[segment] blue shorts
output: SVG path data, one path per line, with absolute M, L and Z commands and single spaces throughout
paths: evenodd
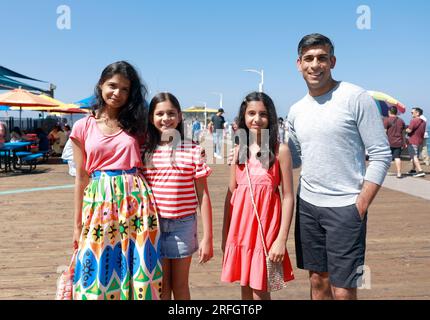
M 196 214 L 192 214 L 192 215 L 177 219 L 159 218 L 159 221 L 161 233 L 160 241 L 161 245 L 161 258 L 175 259 L 188 257 L 198 250 L 197 227 L 197 223 Z

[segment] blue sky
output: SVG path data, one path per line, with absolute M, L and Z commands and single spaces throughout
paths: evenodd
M 0 64 L 21 73 L 54 83 L 57 87 L 56 98 L 70 103 L 91 95 L 102 69 L 109 63 L 124 59 L 135 65 L 153 95 L 158 91 L 170 91 L 178 97 L 184 108 L 206 100 L 208 107 L 217 107 L 219 98 L 210 92 L 222 92 L 224 96 L 224 107 L 227 119 L 233 119 L 244 96 L 258 87 L 259 75 L 241 70 L 248 68 L 265 70 L 265 91 L 274 99 L 279 115 L 285 117 L 291 105 L 308 91 L 295 65 L 297 45 L 303 35 L 314 32 L 323 33 L 332 39 L 336 47 L 337 65 L 333 72 L 334 79 L 352 82 L 369 90 L 383 91 L 397 98 L 408 107 L 422 106 L 426 115 L 430 116 L 430 100 L 428 92 L 429 58 L 430 2 L 426 0 L 381 0 L 309 1 L 199 0 L 162 0 L 158 1 L 138 0 L 74 0 L 12 1 L 0 0 L 2 10 Z M 57 29 L 57 8 L 62 5 L 70 7 L 71 30 Z M 360 30 L 356 24 L 361 15 L 356 10 L 361 5 L 368 5 L 371 16 L 371 30 Z M 408 109 L 405 120 L 410 120 Z

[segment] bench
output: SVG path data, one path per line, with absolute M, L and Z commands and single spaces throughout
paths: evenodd
M 50 150 L 39 150 L 38 153 L 41 153 L 43 156 L 43 160 L 45 163 L 48 159 L 50 155 Z
M 38 159 L 44 157 L 44 154 L 42 153 L 34 153 L 21 158 L 20 157 L 21 167 L 27 165 L 29 166 L 28 171 L 31 171 L 35 169 L 37 164 Z
M 27 156 L 31 155 L 34 153 L 27 151 L 18 151 L 13 154 L 14 157 L 13 162 L 13 167 L 15 170 L 19 169 L 17 170 L 21 169 L 22 163 L 22 159 Z
M 4 170 L 5 172 L 9 169 L 11 161 L 10 160 L 10 151 L 0 151 L 0 170 Z M 3 169 L 3 165 L 4 163 L 4 167 Z
M 26 156 L 33 154 L 32 152 L 22 151 L 17 151 L 19 152 L 15 152 L 15 155 L 20 158 Z

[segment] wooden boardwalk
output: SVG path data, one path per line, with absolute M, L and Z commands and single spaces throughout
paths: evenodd
M 42 187 L 71 185 L 75 180 L 67 174 L 67 165 L 61 164 L 39 165 L 35 174 L 0 174 L 0 216 L 1 221 L 0 244 L 0 299 L 34 299 L 45 300 L 54 298 L 58 275 L 57 268 L 68 264 L 71 253 L 71 243 L 73 219 L 73 188 L 6 194 L 1 194 L 5 191 Z M 386 188 L 382 188 L 370 210 L 368 218 L 368 226 L 366 264 L 370 274 L 370 288 L 359 290 L 359 298 L 364 299 L 430 299 L 430 278 L 427 274 L 430 264 L 430 201 Z M 240 289 L 238 284 L 220 283 L 221 257 L 220 247 L 224 197 L 228 178 L 228 170 L 226 165 L 212 165 L 213 173 L 209 180 L 209 186 L 213 208 L 214 228 L 214 249 L 215 257 L 207 265 L 198 265 L 196 257 L 193 260 L 190 278 L 191 295 L 193 299 L 240 299 Z M 295 269 L 294 224 L 289 235 L 288 247 L 296 278 L 287 288 L 272 295 L 273 299 L 309 299 L 309 287 L 306 271 Z M 297 185 L 298 171 L 294 171 L 295 185 Z

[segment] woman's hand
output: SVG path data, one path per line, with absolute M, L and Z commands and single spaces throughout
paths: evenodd
M 269 252 L 269 256 L 270 260 L 276 263 L 282 262 L 284 259 L 285 254 L 286 250 L 286 242 L 277 240 L 273 243 Z
M 79 241 L 81 236 L 82 230 L 82 225 L 79 225 L 74 227 L 73 237 L 72 244 L 73 242 L 73 247 L 76 251 L 78 249 Z

